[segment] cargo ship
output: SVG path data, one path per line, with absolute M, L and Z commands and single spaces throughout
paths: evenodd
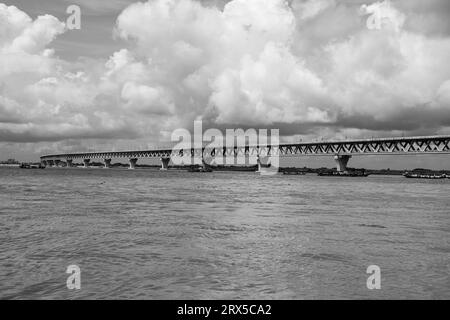
M 318 176 L 323 176 L 342 177 L 368 177 L 369 175 L 370 174 L 365 171 L 354 171 L 346 172 L 348 171 L 343 172 L 335 171 L 332 170 L 328 171 L 324 171 L 318 172 Z
M 30 163 L 21 163 L 19 167 L 22 169 L 43 169 L 46 167 L 44 166 L 40 163 L 36 164 Z
M 14 159 L 9 159 L 6 161 L 1 161 L 0 163 L 0 167 L 19 167 L 20 165 L 20 163 Z
M 419 174 L 415 173 L 405 172 L 404 175 L 406 178 L 423 179 L 445 179 L 449 178 L 450 180 L 450 176 L 448 176 L 445 174 Z
M 205 166 L 208 167 L 214 171 L 235 171 L 250 172 L 254 172 L 258 170 L 258 166 L 256 165 L 247 166 L 237 165 L 231 165 L 227 166 L 221 165 L 209 165 Z
M 281 172 L 285 175 L 305 175 L 306 173 L 305 171 L 297 170 L 281 170 Z
M 187 171 L 190 172 L 213 172 L 213 170 L 211 168 L 207 167 L 189 167 Z

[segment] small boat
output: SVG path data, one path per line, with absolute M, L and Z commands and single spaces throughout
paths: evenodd
M 402 174 L 407 178 L 424 179 L 443 179 L 450 178 L 450 176 L 448 176 L 445 174 L 438 175 L 436 174 L 419 174 L 406 172 L 406 173 Z

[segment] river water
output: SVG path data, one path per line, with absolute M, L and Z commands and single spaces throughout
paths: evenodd
M 450 180 L 435 181 L 407 179 L 393 176 L 373 176 L 366 178 L 320 177 L 312 175 L 300 176 L 260 176 L 255 173 L 191 173 L 180 171 L 101 169 L 62 169 L 31 170 L 0 168 L 0 299 L 115 299 L 119 298 L 168 299 L 287 299 L 450 299 Z M 81 290 L 69 290 L 66 285 L 68 265 L 78 265 L 81 271 Z M 368 265 L 378 265 L 381 271 L 381 290 L 367 290 Z

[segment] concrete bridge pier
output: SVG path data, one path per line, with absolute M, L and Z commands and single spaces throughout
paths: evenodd
M 129 169 L 133 169 L 132 170 L 136 168 L 136 164 L 138 159 L 136 158 L 131 158 L 133 159 L 129 159 Z
M 73 167 L 73 160 L 71 159 L 67 159 L 66 162 L 67 167 L 69 168 Z
M 261 174 L 263 175 L 269 172 L 270 172 L 270 166 L 271 168 L 269 161 L 268 162 L 269 157 L 262 157 L 258 155 L 257 157 L 257 161 L 258 169 L 256 172 Z
M 205 161 L 202 155 L 201 161 L 201 165 L 200 165 L 203 170 L 204 168 L 204 170 L 208 168 L 208 165 Z
M 353 156 L 349 155 L 335 155 L 334 159 L 335 159 L 337 167 L 337 171 L 340 172 L 346 172 L 347 170 L 347 165 L 349 161 L 349 159 Z
M 90 159 L 83 159 L 84 167 L 85 168 L 89 168 Z
M 111 161 L 113 160 L 109 159 L 104 159 L 104 168 L 111 168 Z
M 163 158 L 159 159 L 161 160 L 161 169 L 159 170 L 163 171 L 167 171 L 169 166 L 170 158 Z

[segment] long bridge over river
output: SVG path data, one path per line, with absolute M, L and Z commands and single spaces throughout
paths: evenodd
M 135 169 L 138 159 L 149 158 L 160 158 L 162 170 L 167 170 L 171 159 L 175 157 L 209 158 L 222 157 L 257 157 L 257 164 L 261 166 L 260 158 L 314 155 L 321 156 L 333 156 L 336 162 L 338 171 L 345 171 L 349 160 L 352 156 L 369 155 L 403 155 L 426 154 L 450 154 L 450 136 L 423 136 L 421 137 L 406 137 L 386 138 L 364 139 L 337 141 L 304 142 L 300 143 L 270 145 L 256 145 L 234 146 L 191 148 L 156 149 L 143 151 L 118 151 L 96 152 L 77 153 L 46 155 L 41 157 L 41 162 L 47 166 L 59 166 L 64 160 L 69 168 L 73 165 L 73 160 L 82 160 L 85 167 L 89 167 L 90 160 L 100 159 L 104 162 L 105 168 L 109 168 L 113 158 L 129 158 L 129 169 Z

